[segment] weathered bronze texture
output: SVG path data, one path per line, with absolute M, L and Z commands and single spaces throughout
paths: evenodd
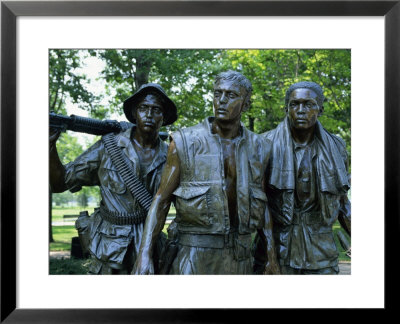
M 260 238 L 265 244 L 269 262 L 267 267 L 270 273 L 280 273 L 276 259 L 266 195 L 264 191 L 264 176 L 270 153 L 271 145 L 270 141 L 246 129 L 240 122 L 242 112 L 249 108 L 252 88 L 251 83 L 240 73 L 229 71 L 218 75 L 214 84 L 214 117 L 207 118 L 200 124 L 174 132 L 168 151 L 167 162 L 163 172 L 160 187 L 154 199 L 147 218 L 138 258 L 133 273 L 138 274 L 153 274 L 155 264 L 152 252 L 157 236 L 163 228 L 171 202 L 175 199 L 178 248 L 177 254 L 171 265 L 170 274 L 253 274 L 253 258 L 251 253 L 252 233 L 258 231 Z
M 103 140 L 98 141 L 74 161 L 63 166 L 57 153 L 56 142 L 60 134 L 60 130 L 50 130 L 50 184 L 53 192 L 61 192 L 68 189 L 72 192 L 76 192 L 84 186 L 100 186 L 101 192 L 101 206 L 89 217 L 79 217 L 76 226 L 80 235 L 87 244 L 86 248 L 92 256 L 90 274 L 127 274 L 131 272 L 138 253 L 144 224 L 137 216 L 139 210 L 145 216 L 148 210 L 144 209 L 138 195 L 130 191 L 115 163 L 113 163 L 111 153 Z M 122 157 L 127 161 L 128 165 L 150 194 L 154 195 L 158 189 L 160 182 L 162 170 L 166 160 L 167 146 L 159 137 L 159 130 L 162 125 L 170 124 L 176 120 L 176 107 L 158 84 L 145 84 L 136 93 L 125 102 L 124 109 L 127 119 L 135 122 L 136 126 L 121 132 L 115 136 L 116 147 L 122 152 Z M 155 254 L 159 254 L 162 247 L 163 236 L 157 236 L 155 246 L 157 250 Z
M 347 197 L 347 192 L 350 187 L 350 177 L 348 173 L 348 164 L 346 148 L 343 140 L 325 130 L 317 119 L 323 112 L 323 104 L 324 98 L 322 88 L 317 84 L 310 82 L 301 82 L 291 85 L 286 94 L 286 118 L 274 129 L 265 133 L 264 137 L 272 142 L 272 151 L 267 172 L 267 195 L 274 226 L 273 231 L 280 265 L 283 274 L 338 274 L 338 252 L 334 241 L 332 225 L 338 219 L 346 231 L 350 236 L 351 228 L 351 222 L 350 203 Z M 262 244 L 258 244 L 258 249 L 256 256 L 258 264 L 262 264 L 264 255 Z

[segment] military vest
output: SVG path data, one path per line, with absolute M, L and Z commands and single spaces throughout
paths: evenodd
M 203 122 L 195 126 L 179 130 L 172 135 L 180 161 L 180 186 L 174 191 L 176 212 L 176 220 L 179 232 L 198 234 L 228 234 L 230 230 L 230 223 L 224 173 L 223 153 L 220 136 L 212 133 L 211 128 L 212 116 Z M 239 221 L 238 230 L 240 234 L 248 234 L 264 226 L 264 215 L 267 202 L 267 198 L 262 187 L 262 181 L 269 157 L 271 145 L 270 141 L 258 135 L 251 132 L 241 125 L 241 134 L 237 142 L 235 155 L 237 178 L 237 209 Z

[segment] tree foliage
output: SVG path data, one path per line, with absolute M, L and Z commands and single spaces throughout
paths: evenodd
M 256 132 L 264 132 L 275 127 L 283 118 L 285 114 L 284 107 L 284 101 L 286 90 L 291 84 L 301 81 L 314 81 L 323 87 L 326 100 L 324 104 L 325 111 L 320 120 L 327 129 L 334 133 L 338 133 L 340 129 L 350 129 L 350 113 L 351 109 L 350 94 L 350 51 L 346 50 L 234 50 L 225 52 L 225 58 L 230 64 L 229 68 L 240 71 L 251 80 L 254 88 L 251 110 L 247 114 L 247 125 Z M 254 119 L 254 127 L 250 126 L 250 119 Z
M 109 105 L 109 112 L 118 112 L 122 114 L 122 102 L 129 97 L 143 84 L 150 82 L 159 83 L 168 93 L 176 104 L 179 110 L 179 120 L 177 124 L 169 127 L 170 131 L 180 126 L 190 126 L 203 119 L 212 112 L 211 102 L 206 100 L 211 88 L 213 76 L 218 68 L 214 61 L 221 52 L 216 50 L 91 50 L 90 54 L 104 60 L 106 64 L 102 74 L 106 82 L 106 94 L 110 96 Z
M 84 109 L 94 109 L 99 98 L 87 90 L 85 84 L 90 83 L 90 81 L 85 74 L 78 73 L 76 69 L 82 67 L 82 59 L 84 53 L 77 50 L 49 50 L 49 109 L 57 113 L 65 113 L 65 103 L 67 98 L 80 107 Z
M 320 121 L 328 131 L 341 136 L 345 141 L 350 152 L 351 108 L 351 50 L 339 49 L 335 50 L 323 49 L 295 50 L 255 49 L 244 50 L 240 49 L 224 50 L 192 49 L 188 50 L 176 49 L 130 49 L 116 50 L 112 49 L 83 51 L 71 50 L 50 50 L 50 103 L 68 95 L 96 118 L 107 118 L 113 113 L 123 114 L 122 103 L 144 83 L 153 82 L 160 83 L 178 107 L 178 119 L 175 124 L 167 127 L 169 131 L 194 125 L 212 114 L 212 86 L 215 75 L 228 69 L 236 70 L 244 74 L 252 83 L 254 88 L 251 109 L 243 114 L 242 121 L 254 132 L 261 133 L 276 127 L 285 115 L 284 104 L 285 93 L 290 84 L 299 81 L 315 81 L 323 87 L 326 100 L 324 104 L 324 114 L 320 117 Z M 95 104 L 100 99 L 87 91 L 83 84 L 90 81 L 85 75 L 75 73 L 78 66 L 82 66 L 86 54 L 104 61 L 105 65 L 100 77 L 105 80 L 104 96 L 108 99 L 108 105 Z

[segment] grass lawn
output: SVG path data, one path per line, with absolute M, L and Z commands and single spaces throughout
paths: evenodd
M 339 252 L 339 261 L 351 261 L 351 257 L 350 259 L 346 254 L 346 252 L 343 248 L 339 242 L 338 238 L 336 234 L 339 231 L 343 232 L 348 240 L 351 247 L 351 239 L 347 234 L 341 227 L 338 221 L 336 221 L 333 226 L 334 236 L 335 242 Z
M 69 251 L 71 248 L 71 241 L 72 237 L 78 236 L 77 230 L 75 229 L 74 225 L 59 225 L 55 226 L 53 225 L 52 227 L 54 243 L 50 243 L 50 251 Z M 69 208 L 53 207 L 52 212 L 52 222 L 68 222 L 75 221 L 75 219 L 68 219 L 64 220 L 62 215 L 78 215 L 80 211 L 88 210 L 89 214 L 94 213 L 94 208 L 78 208 L 80 207 L 73 208 Z M 171 217 L 175 217 L 176 212 L 174 207 L 171 207 L 168 216 Z M 166 235 L 168 225 L 165 225 L 163 231 Z
M 50 243 L 50 251 L 61 251 L 70 250 L 71 248 L 71 241 L 72 237 L 78 236 L 78 235 L 77 231 L 73 225 L 69 225 L 65 226 L 54 226 L 52 227 L 54 243 Z
M 84 260 L 74 259 L 76 258 L 66 259 L 55 259 L 51 258 L 49 264 L 49 273 L 53 275 L 69 274 L 86 275 L 88 272 L 88 268 L 90 260 L 88 259 Z
M 83 211 L 87 210 L 90 214 L 94 212 L 94 208 L 88 208 L 90 207 L 85 208 L 81 207 L 70 207 L 66 208 L 62 207 L 53 207 L 52 210 L 52 222 L 58 222 L 67 221 L 62 217 L 65 215 L 79 215 L 80 212 Z

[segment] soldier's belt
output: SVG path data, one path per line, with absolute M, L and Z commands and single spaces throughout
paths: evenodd
M 112 212 L 105 207 L 104 206 L 100 206 L 100 214 L 103 219 L 113 224 L 118 225 L 131 225 L 143 223 L 145 221 L 147 214 L 142 210 L 138 210 L 137 212 L 131 213 Z
M 320 224 L 322 221 L 321 212 L 306 212 L 298 213 L 294 212 L 293 215 L 292 224 L 298 225 L 299 224 L 303 223 L 309 225 L 316 224 Z
M 239 236 L 243 239 L 251 239 L 251 234 L 247 234 L 241 235 L 237 233 L 230 233 L 225 235 L 213 234 L 191 234 L 179 232 L 178 240 L 179 244 L 187 246 L 205 248 L 233 248 L 235 245 L 235 241 Z

